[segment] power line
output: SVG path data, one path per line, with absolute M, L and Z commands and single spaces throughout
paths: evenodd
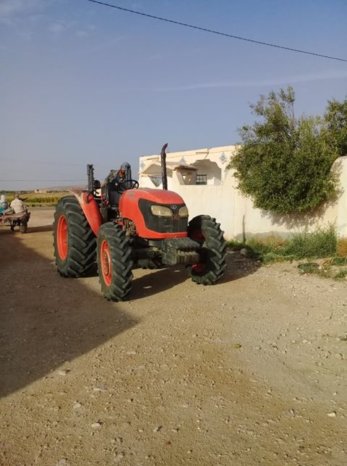
M 347 59 L 326 55 L 319 53 L 283 46 L 278 44 L 261 41 L 222 32 L 186 23 L 174 20 L 145 13 L 105 2 L 97 0 L 86 0 L 92 3 L 138 15 L 152 19 L 169 23 L 205 32 L 212 34 L 218 35 L 251 43 L 280 49 L 289 51 L 318 57 L 333 60 L 344 62 L 347 62 Z

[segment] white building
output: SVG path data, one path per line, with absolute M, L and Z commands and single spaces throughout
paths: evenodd
M 313 215 L 298 216 L 294 215 L 280 216 L 255 208 L 252 201 L 241 194 L 237 187 L 237 181 L 232 170 L 227 169 L 228 163 L 237 150 L 237 145 L 226 146 L 168 153 L 167 158 L 168 189 L 179 193 L 185 201 L 189 210 L 190 218 L 200 214 L 208 214 L 217 219 L 225 233 L 226 239 L 233 239 L 244 240 L 252 236 L 267 236 L 272 235 L 287 236 L 291 234 L 306 231 L 312 231 L 333 225 L 341 237 L 347 237 L 347 157 L 341 157 L 334 163 L 340 180 L 340 187 L 341 193 L 336 202 L 328 204 Z M 161 174 L 160 155 L 140 156 L 139 164 L 140 168 L 139 179 L 140 187 L 162 188 Z
M 199 185 L 218 186 L 224 183 L 227 172 L 226 167 L 232 155 L 234 154 L 236 146 L 222 146 L 224 147 L 206 148 L 196 150 L 175 152 L 167 154 L 167 163 L 168 189 L 175 191 L 179 190 L 181 186 L 190 185 Z M 140 156 L 140 170 L 139 179 L 141 187 L 162 187 L 161 180 L 161 172 L 160 155 Z

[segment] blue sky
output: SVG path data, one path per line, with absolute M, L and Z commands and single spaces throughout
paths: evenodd
M 314 115 L 323 113 L 329 99 L 343 100 L 347 95 L 347 63 L 309 56 L 234 40 L 155 21 L 81 0 L 0 0 L 0 189 L 23 189 L 81 183 L 86 179 L 86 163 L 94 163 L 97 177 L 103 179 L 111 168 L 116 168 L 124 161 L 129 161 L 137 174 L 139 156 L 159 152 L 163 143 L 169 142 L 169 150 L 174 151 L 233 144 L 239 141 L 238 128 L 255 120 L 248 105 L 256 102 L 260 95 L 292 84 L 296 92 L 296 114 Z M 342 0 L 108 0 L 109 3 L 248 38 L 321 53 L 347 59 L 347 2 Z

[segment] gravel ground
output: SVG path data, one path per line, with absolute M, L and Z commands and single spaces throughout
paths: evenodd
M 3 227 L 0 231 L 1 326 L 0 333 L 1 397 L 0 404 L 0 464 L 4 466 L 147 465 L 261 465 L 341 466 L 347 464 L 347 377 L 346 356 L 347 334 L 347 284 L 308 275 L 299 275 L 295 264 L 286 263 L 263 267 L 237 254 L 228 254 L 228 269 L 221 283 L 211 287 L 198 286 L 191 282 L 184 270 L 172 268 L 154 271 L 135 270 L 131 300 L 123 303 L 109 303 L 100 296 L 98 278 L 63 279 L 55 271 L 52 246 L 52 209 L 33 210 L 28 234 L 13 233 Z

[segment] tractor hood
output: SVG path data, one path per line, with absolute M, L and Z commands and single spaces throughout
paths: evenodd
M 125 219 L 129 219 L 135 224 L 137 233 L 141 237 L 149 239 L 157 239 L 180 238 L 187 236 L 187 219 L 182 219 L 178 218 L 178 212 L 181 207 L 185 205 L 184 201 L 181 196 L 174 192 L 166 190 L 144 188 L 142 189 L 133 189 L 125 191 L 121 196 L 119 206 L 120 216 Z M 150 208 L 151 204 L 168 206 L 173 212 L 172 218 L 168 219 L 155 217 L 151 212 Z
M 137 204 L 140 199 L 145 199 L 154 203 L 161 204 L 184 204 L 183 198 L 173 191 L 156 189 L 146 188 L 142 188 L 138 189 L 134 189 L 125 191 L 121 197 L 120 204 L 120 209 L 122 212 L 122 207 L 127 204 L 135 202 Z

